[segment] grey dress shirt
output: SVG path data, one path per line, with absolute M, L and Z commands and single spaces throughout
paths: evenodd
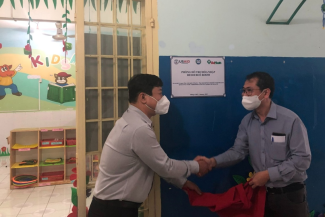
M 181 161 L 170 159 L 163 150 L 157 140 L 154 132 L 152 128 L 152 121 L 140 110 L 134 106 L 130 105 L 127 111 L 123 114 L 122 118 L 118 120 L 109 135 L 104 145 L 101 156 L 98 178 L 95 185 L 94 196 L 103 200 L 122 200 L 141 203 L 147 198 L 153 182 L 154 173 L 156 173 L 178 187 L 182 187 L 185 182 L 187 177 L 193 173 L 199 173 L 199 164 L 195 161 Z
M 217 167 L 225 167 L 233 165 L 244 159 L 249 154 L 251 159 L 252 165 L 255 172 L 268 170 L 270 178 L 266 185 L 268 187 L 283 187 L 296 182 L 301 182 L 305 181 L 307 177 L 306 170 L 310 167 L 311 155 L 308 138 L 307 131 L 301 119 L 293 112 L 272 102 L 270 110 L 263 124 L 255 111 L 254 111 L 245 116 L 240 124 L 236 140 L 233 146 L 227 151 L 215 157 L 217 163 Z M 281 140 L 276 139 L 272 141 L 272 135 L 281 135 Z

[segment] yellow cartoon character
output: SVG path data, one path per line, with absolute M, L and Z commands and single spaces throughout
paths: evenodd
M 22 93 L 18 91 L 18 89 L 16 85 L 14 84 L 12 79 L 16 74 L 16 73 L 22 69 L 21 65 L 20 64 L 13 70 L 11 70 L 12 66 L 13 65 L 4 65 L 0 66 L 0 100 L 2 100 L 6 95 L 5 89 L 7 88 L 11 89 L 13 95 L 20 96 L 22 95 Z

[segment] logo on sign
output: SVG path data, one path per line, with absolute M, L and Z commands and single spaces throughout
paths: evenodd
M 208 60 L 207 63 L 210 64 L 221 64 L 221 62 L 214 61 Z
M 196 59 L 196 64 L 199 65 L 201 64 L 201 59 Z
M 175 65 L 180 64 L 189 64 L 190 62 L 190 60 L 181 60 L 175 59 L 174 62 L 174 64 L 177 64 Z

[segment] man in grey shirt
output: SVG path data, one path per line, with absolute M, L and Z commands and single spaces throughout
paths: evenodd
M 210 168 L 219 168 L 231 166 L 243 160 L 249 153 L 255 174 L 249 183 L 252 187 L 263 186 L 267 186 L 267 195 L 265 209 L 265 217 L 308 217 L 308 206 L 306 200 L 306 191 L 304 182 L 307 178 L 306 170 L 310 167 L 311 155 L 308 138 L 307 131 L 301 119 L 293 112 L 285 108 L 275 104 L 271 99 L 274 92 L 274 80 L 270 75 L 264 72 L 256 72 L 247 76 L 242 92 L 242 105 L 248 110 L 254 110 L 245 116 L 240 124 L 235 143 L 229 150 L 215 157 L 209 158 L 201 156 L 196 157 L 196 160 L 205 160 L 210 166 Z
M 162 95 L 162 88 L 163 84 L 160 78 L 154 75 L 143 74 L 133 76 L 128 84 L 130 107 L 116 123 L 109 135 L 104 145 L 99 166 L 100 171 L 96 183 L 94 191 L 94 195 L 89 212 L 89 217 L 136 217 L 138 213 L 138 208 L 147 197 L 152 186 L 154 173 L 156 173 L 167 181 L 180 188 L 185 187 L 195 190 L 200 193 L 200 189 L 186 178 L 192 174 L 206 174 L 208 171 L 208 164 L 204 161 L 181 161 L 170 159 L 163 150 L 157 140 L 154 132 L 150 118 L 157 114 L 167 114 L 170 103 L 168 99 Z

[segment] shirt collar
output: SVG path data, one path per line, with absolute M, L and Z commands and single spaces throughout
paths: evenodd
M 271 102 L 271 106 L 267 116 L 267 118 L 277 119 L 277 113 L 276 115 L 277 109 L 276 111 L 277 106 L 272 100 Z M 256 119 L 260 119 L 259 118 L 255 110 L 252 113 L 252 117 L 255 117 Z
M 146 123 L 151 127 L 152 126 L 152 122 L 148 117 L 148 116 L 144 114 L 141 110 L 136 107 L 132 105 L 129 105 L 128 111 L 133 112 L 135 112 L 141 119 L 142 120 Z

